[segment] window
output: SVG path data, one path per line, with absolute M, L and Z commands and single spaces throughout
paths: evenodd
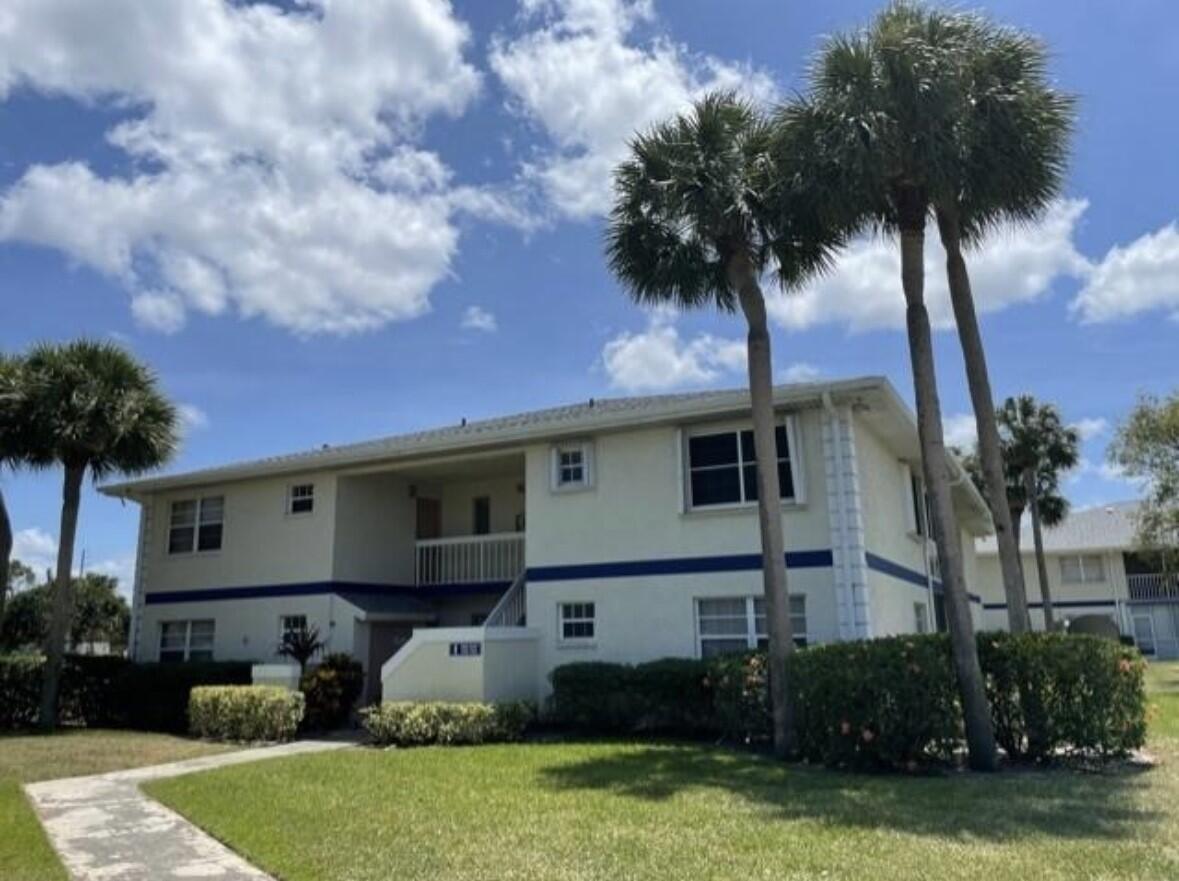
M 288 493 L 288 504 L 287 513 L 292 515 L 312 513 L 314 508 L 314 483 L 309 483 L 290 485 Z
M 473 498 L 473 534 L 478 535 L 486 535 L 490 533 L 490 498 L 486 496 Z
M 912 517 L 913 531 L 916 535 L 925 537 L 929 535 L 928 526 L 929 518 L 928 503 L 924 488 L 923 479 L 910 473 L 910 496 L 912 508 Z
M 211 661 L 213 657 L 215 622 L 211 620 L 187 620 L 162 622 L 161 627 L 159 658 L 160 662 Z
M 280 617 L 280 645 L 287 638 L 288 634 L 298 634 L 308 629 L 308 624 L 306 615 L 298 614 L 300 615 L 284 615 Z
M 592 640 L 595 636 L 595 604 L 591 602 L 575 602 L 571 603 L 559 603 L 559 610 L 560 637 L 562 641 L 581 640 Z
M 756 460 L 752 429 L 691 433 L 687 439 L 688 486 L 691 509 L 754 503 L 758 498 Z M 775 433 L 778 472 L 781 498 L 794 500 L 795 492 L 787 428 L 785 424 L 777 425 Z
M 929 627 L 927 604 L 918 602 L 914 604 L 914 615 L 915 633 L 920 634 L 928 633 Z
M 174 501 L 171 506 L 168 542 L 168 554 L 190 553 L 194 551 L 213 551 L 221 549 L 223 536 L 224 496 L 216 496 Z
M 592 446 L 587 441 L 555 445 L 552 449 L 552 478 L 551 483 L 553 491 L 584 489 L 592 486 L 593 480 L 592 455 Z
M 1071 555 L 1060 557 L 1061 580 L 1066 583 L 1093 583 L 1105 581 L 1104 561 L 1101 555 Z
M 701 657 L 707 658 L 720 654 L 747 651 L 768 645 L 764 597 L 730 597 L 726 598 L 709 598 L 697 600 L 697 628 Z M 790 614 L 792 631 L 796 645 L 804 647 L 807 643 L 806 597 L 802 595 L 790 595 Z

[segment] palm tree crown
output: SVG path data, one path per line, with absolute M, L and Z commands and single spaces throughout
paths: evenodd
M 1076 466 L 1079 460 L 1079 434 L 1076 429 L 1064 424 L 1058 409 L 1050 403 L 1039 403 L 1034 397 L 1025 394 L 1007 399 L 997 412 L 1003 441 L 1005 457 L 1009 470 L 1022 475 L 1029 469 L 1038 476 L 1038 486 L 1055 485 L 1055 479 L 1060 473 Z M 1049 475 L 1053 478 L 1051 484 L 1046 480 Z
M 55 461 L 68 468 L 88 469 L 96 479 L 115 473 L 133 475 L 160 466 L 172 456 L 178 444 L 176 408 L 159 392 L 156 375 L 115 344 L 80 339 L 66 344 L 41 344 L 32 348 L 22 362 L 20 387 L 12 404 L 13 414 L 25 428 L 24 446 L 34 453 L 32 464 L 43 467 Z

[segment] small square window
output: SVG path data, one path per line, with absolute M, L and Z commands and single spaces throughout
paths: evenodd
M 308 629 L 308 624 L 306 615 L 300 614 L 295 615 L 284 615 L 280 617 L 280 644 L 285 640 L 288 634 L 293 634 L 300 633 Z
M 576 602 L 559 604 L 560 624 L 561 640 L 592 640 L 595 636 L 595 604 L 591 602 Z
M 588 487 L 592 485 L 591 447 L 589 443 L 579 443 L 556 445 L 552 451 L 552 486 L 554 490 L 568 490 Z
M 314 483 L 309 483 L 290 485 L 288 497 L 288 514 L 308 514 L 314 511 Z

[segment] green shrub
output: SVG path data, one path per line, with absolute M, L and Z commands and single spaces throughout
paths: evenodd
M 713 702 L 713 722 L 716 731 L 730 741 L 746 744 L 763 743 L 771 738 L 771 715 L 769 701 L 767 676 L 768 668 L 767 657 L 764 652 L 752 652 L 745 654 L 730 654 L 717 656 L 709 661 L 709 673 Z
M 20 654 L 0 656 L 0 731 L 29 727 L 36 723 L 39 705 L 41 686 L 41 671 L 45 658 L 36 655 Z
M 195 736 L 219 740 L 244 742 L 261 741 L 286 741 L 294 737 L 303 716 L 304 706 L 303 694 L 276 686 L 199 686 L 192 689 L 189 701 L 190 732 Z
M 1042 762 L 1062 753 L 1082 753 L 1101 757 L 1120 756 L 1143 745 L 1146 732 L 1146 704 L 1144 686 L 1144 663 L 1136 650 L 1102 637 L 1055 633 L 1020 634 L 994 633 L 979 635 L 979 657 L 986 679 L 998 741 L 1011 758 Z
M 329 654 L 318 666 L 303 675 L 299 686 L 306 700 L 304 727 L 309 730 L 331 730 L 342 727 L 348 722 L 351 712 L 363 689 L 363 671 L 359 662 L 346 653 Z
M 123 658 L 67 655 L 64 660 L 59 697 L 59 723 L 96 726 L 116 724 L 114 693 L 115 685 L 131 664 Z M 0 655 L 0 730 L 29 727 L 36 723 L 39 711 L 41 685 L 45 660 L 43 656 L 32 654 Z
M 195 686 L 232 685 L 248 685 L 252 682 L 251 662 L 193 662 L 189 663 L 162 663 L 130 664 L 114 685 L 113 703 L 120 727 L 184 734 L 188 727 L 188 710 L 190 694 Z
M 377 745 L 413 746 L 433 744 L 450 745 L 516 741 L 520 740 L 535 714 L 534 708 L 526 702 L 492 703 L 465 702 L 461 703 L 396 701 L 378 704 L 361 711 L 364 727 Z
M 942 636 L 900 637 L 830 644 L 795 651 L 788 664 L 788 676 L 795 703 L 798 745 L 802 758 L 835 767 L 870 768 L 907 768 L 930 760 L 948 760 L 960 738 L 960 718 L 948 639 Z
M 633 727 L 639 731 L 662 732 L 684 735 L 691 735 L 715 730 L 713 699 L 709 663 L 694 659 L 666 658 L 637 665 L 632 670 L 632 686 L 636 712 Z
M 577 662 L 557 667 L 549 675 L 553 690 L 549 706 L 549 715 L 556 724 L 587 732 L 606 733 L 621 733 L 635 730 L 641 709 L 636 689 L 636 679 L 633 666 L 623 664 L 600 662 Z

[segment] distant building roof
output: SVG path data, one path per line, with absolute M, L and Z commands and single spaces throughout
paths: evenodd
M 1139 505 L 1138 501 L 1126 501 L 1072 511 L 1059 526 L 1043 531 L 1045 552 L 1059 552 L 1101 550 L 1129 550 L 1133 548 L 1136 528 L 1135 517 Z M 1024 514 L 1021 532 L 1021 549 L 1025 552 L 1031 551 L 1033 542 L 1030 515 Z M 997 546 L 994 536 L 977 540 L 977 553 L 987 555 L 997 555 Z

